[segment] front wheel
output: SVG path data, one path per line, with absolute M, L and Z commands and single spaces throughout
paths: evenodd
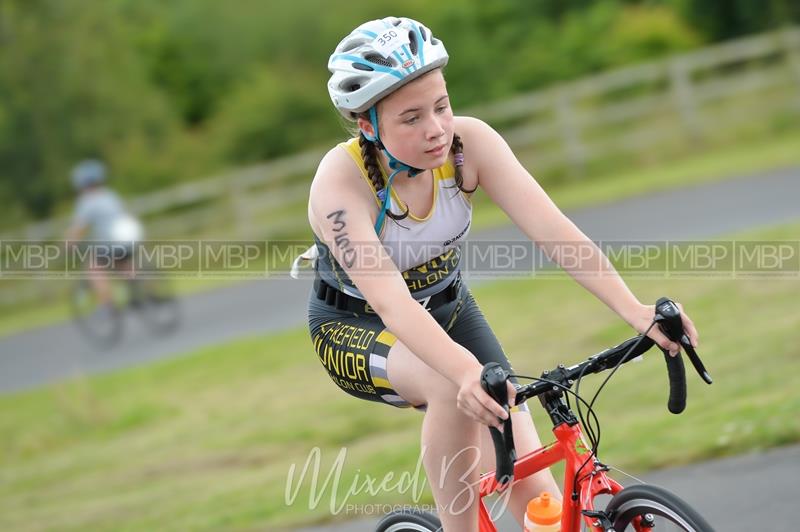
M 376 528 L 376 532 L 436 532 L 442 530 L 442 526 L 438 518 L 433 514 L 413 509 L 404 509 L 389 513 L 380 520 Z
M 700 514 L 680 498 L 665 489 L 656 486 L 644 485 L 635 485 L 625 488 L 618 493 L 609 501 L 606 512 L 612 523 L 614 532 L 633 531 L 646 531 L 655 530 L 659 532 L 673 530 L 691 532 L 713 532 L 713 529 Z

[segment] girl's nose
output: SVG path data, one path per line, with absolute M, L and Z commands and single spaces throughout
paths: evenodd
M 431 120 L 431 124 L 428 130 L 429 138 L 436 138 L 442 136 L 445 132 L 444 128 L 438 119 L 434 118 Z

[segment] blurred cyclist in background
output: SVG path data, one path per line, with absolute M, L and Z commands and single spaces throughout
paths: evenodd
M 105 164 L 98 160 L 88 159 L 80 162 L 73 168 L 71 176 L 72 185 L 78 195 L 72 223 L 66 234 L 66 238 L 71 241 L 82 240 L 98 241 L 111 247 L 116 270 L 125 270 L 136 242 L 142 240 L 144 235 L 141 223 L 127 211 L 120 197 L 106 185 L 107 173 Z M 108 275 L 103 275 L 109 268 L 104 264 L 93 261 L 88 266 L 91 272 L 90 281 L 98 300 L 104 309 L 113 310 L 111 283 Z

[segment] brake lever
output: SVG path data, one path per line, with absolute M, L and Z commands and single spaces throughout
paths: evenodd
M 684 333 L 680 310 L 674 302 L 666 297 L 661 297 L 656 303 L 655 320 L 662 332 L 671 340 L 682 346 L 696 371 L 704 382 L 710 385 L 713 381 L 711 377 L 691 343 L 687 335 Z
M 688 336 L 683 334 L 680 342 L 693 366 L 703 381 L 708 384 L 712 384 L 713 380 L 704 365 L 699 356 L 690 342 Z

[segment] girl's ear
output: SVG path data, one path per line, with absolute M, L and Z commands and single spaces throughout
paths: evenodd
M 357 124 L 360 130 L 369 141 L 376 141 L 375 131 L 370 121 L 360 116 L 357 120 Z

